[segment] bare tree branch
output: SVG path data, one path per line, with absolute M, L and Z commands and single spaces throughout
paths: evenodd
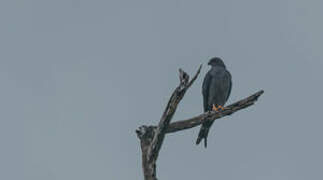
M 207 112 L 186 120 L 179 121 L 170 124 L 172 118 L 176 111 L 178 105 L 184 96 L 187 90 L 194 82 L 197 78 L 200 72 L 202 65 L 201 65 L 193 78 L 189 82 L 189 75 L 183 71 L 184 70 L 179 69 L 179 76 L 180 82 L 179 86 L 175 89 L 170 98 L 162 116 L 159 122 L 158 126 L 143 126 L 139 127 L 136 131 L 138 138 L 140 139 L 142 155 L 142 164 L 144 175 L 145 180 L 157 180 L 156 173 L 156 162 L 166 133 L 171 133 L 187 129 L 192 128 L 199 125 L 205 121 L 213 121 L 220 118 L 224 116 L 230 115 L 239 110 L 243 109 L 252 105 L 257 101 L 258 97 L 265 92 L 262 90 L 244 99 L 230 105 L 224 108 L 224 110 L 217 112 Z
M 176 110 L 179 103 L 185 94 L 185 93 L 189 87 L 193 84 L 200 72 L 202 66 L 201 64 L 198 70 L 195 75 L 189 83 L 189 75 L 183 71 L 184 70 L 179 69 L 180 75 L 179 74 L 180 82 L 180 83 L 173 93 L 169 101 L 161 118 L 157 128 L 155 132 L 154 137 L 152 141 L 151 147 L 148 152 L 148 159 L 149 161 L 153 161 L 157 159 L 159 152 L 165 136 L 166 130 Z
M 169 125 L 166 131 L 166 133 L 171 133 L 187 129 L 192 128 L 201 124 L 205 121 L 213 121 L 222 117 L 233 114 L 235 112 L 248 107 L 252 105 L 257 101 L 258 97 L 262 95 L 265 92 L 262 90 L 244 99 L 234 103 L 224 108 L 224 109 L 225 110 L 216 112 L 214 111 L 206 112 L 195 117 L 185 120 L 178 121 L 170 124 Z
M 152 139 L 154 136 L 154 132 L 156 128 L 157 127 L 149 126 L 142 126 L 137 130 L 136 131 L 137 135 L 141 142 L 140 142 L 142 154 L 142 166 L 145 180 L 157 180 L 156 175 L 156 164 L 154 163 L 150 163 L 148 160 L 148 151 L 150 147 Z
M 156 161 L 166 133 L 169 124 L 176 110 L 179 103 L 185 94 L 187 90 L 194 82 L 197 78 L 200 72 L 202 66 L 201 64 L 194 77 L 189 82 L 189 75 L 181 69 L 179 69 L 179 76 L 180 82 L 179 86 L 175 89 L 170 98 L 162 116 L 159 123 L 157 127 L 149 126 L 141 126 L 136 132 L 138 137 L 141 141 L 142 159 L 142 163 L 144 174 L 145 180 L 157 180 L 156 173 Z

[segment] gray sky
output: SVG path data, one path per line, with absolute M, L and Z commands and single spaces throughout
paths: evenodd
M 202 112 L 201 82 L 207 69 L 206 63 L 210 57 L 217 56 L 223 58 L 233 77 L 233 88 L 229 103 L 245 97 L 261 89 L 266 91 L 256 105 L 216 122 L 209 136 L 208 149 L 194 144 L 199 128 L 185 131 L 167 136 L 158 161 L 158 178 L 163 179 L 205 179 L 286 180 L 321 179 L 323 166 L 322 121 L 320 109 L 322 101 L 323 30 L 322 15 L 323 1 L 279 0 L 219 0 L 215 1 L 173 0 L 156 1 L 152 0 L 94 0 L 90 1 L 78 0 L 29 0 L 1 0 L 0 5 L 0 100 L 0 179 L 11 180 L 23 179 L 28 180 L 113 180 L 142 179 L 140 147 L 134 131 L 140 125 L 157 123 L 172 91 L 178 85 L 177 68 L 182 68 L 190 74 L 194 74 L 199 64 L 205 64 L 199 78 L 183 99 L 173 120 L 189 118 Z

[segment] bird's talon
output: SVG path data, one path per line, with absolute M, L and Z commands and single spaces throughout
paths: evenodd
M 218 109 L 213 103 L 212 110 L 214 111 L 218 111 Z

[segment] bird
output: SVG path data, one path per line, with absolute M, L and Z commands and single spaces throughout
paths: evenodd
M 207 73 L 203 81 L 202 88 L 203 102 L 204 112 L 224 110 L 223 106 L 227 101 L 231 93 L 232 83 L 232 78 L 230 73 L 227 69 L 222 59 L 218 57 L 214 57 L 209 60 L 208 64 L 211 68 Z M 198 137 L 196 141 L 196 146 L 200 143 L 203 138 L 204 140 L 204 147 L 207 148 L 207 139 L 210 128 L 214 121 L 206 121 L 203 122 L 199 132 Z

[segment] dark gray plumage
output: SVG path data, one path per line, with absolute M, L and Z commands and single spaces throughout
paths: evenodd
M 202 89 L 204 109 L 204 112 L 211 111 L 214 104 L 216 107 L 220 106 L 224 106 L 224 105 L 228 99 L 231 92 L 232 83 L 231 80 L 231 74 L 227 71 L 225 66 L 223 62 L 220 58 L 216 57 L 215 57 L 210 60 L 208 64 L 212 67 L 211 68 L 206 75 L 203 82 Z M 196 145 L 200 143 L 203 138 L 204 140 L 204 146 L 207 147 L 207 138 L 209 130 L 213 122 L 207 121 L 202 124 L 196 143 Z

